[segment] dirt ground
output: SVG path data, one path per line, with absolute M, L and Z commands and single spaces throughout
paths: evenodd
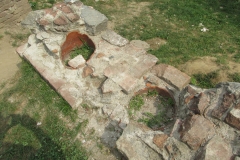
M 21 64 L 21 59 L 17 53 L 16 53 L 15 49 L 17 49 L 12 46 L 12 40 L 10 36 L 3 33 L 8 29 L 1 29 L 0 31 L 0 35 L 1 35 L 4 37 L 0 39 L 0 84 L 7 81 L 13 77 L 15 75 L 19 68 L 20 62 Z M 13 30 L 16 31 L 16 29 Z

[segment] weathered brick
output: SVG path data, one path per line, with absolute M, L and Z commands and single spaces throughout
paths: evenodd
M 234 127 L 238 129 L 239 131 L 240 129 L 240 103 L 238 103 L 227 115 L 226 120 L 225 118 L 225 122 Z
M 192 117 L 188 117 L 185 121 L 180 128 L 180 134 L 181 140 L 189 145 L 192 149 L 196 150 L 203 144 L 213 137 L 215 134 L 214 126 L 212 122 L 206 119 L 202 116 L 198 115 L 193 115 Z
M 213 110 L 211 114 L 213 116 L 219 119 L 223 119 L 226 117 L 222 117 L 228 110 L 233 104 L 236 99 L 235 95 L 230 93 L 226 93 L 223 95 L 223 99 L 221 105 L 219 105 L 215 108 Z
M 130 66 L 131 68 L 130 67 L 130 72 L 127 72 L 134 77 L 139 79 L 140 78 L 155 65 L 158 60 L 155 56 L 148 54 L 140 56 L 138 61 L 134 66 Z
M 59 25 L 59 26 L 68 24 L 68 20 L 62 15 L 60 15 L 60 16 L 56 18 L 53 22 L 55 23 L 53 24 Z
M 61 9 L 64 13 L 72 13 L 73 12 L 71 8 L 67 6 L 62 6 Z
M 190 82 L 191 77 L 172 66 L 167 65 L 169 66 L 166 67 L 165 65 L 161 65 L 163 66 L 162 70 L 160 69 L 159 73 L 158 71 L 158 76 L 163 79 L 167 82 L 171 84 L 179 90 L 181 90 L 189 84 Z
M 75 21 L 79 20 L 80 17 L 76 14 L 72 13 L 67 14 L 66 16 L 71 22 L 75 22 Z
M 164 144 L 166 141 L 168 137 L 168 135 L 164 134 L 156 134 L 158 135 L 154 135 L 153 142 L 153 143 L 159 147 L 161 150 L 163 148 Z
M 120 86 L 121 86 L 126 93 L 128 93 L 134 89 L 137 85 L 137 81 L 138 82 L 136 78 L 132 77 L 129 74 L 123 73 L 118 76 L 116 76 L 112 78 L 111 79 Z

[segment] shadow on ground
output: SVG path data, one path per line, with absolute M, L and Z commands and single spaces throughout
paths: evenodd
M 59 159 L 63 160 L 66 159 L 64 154 L 60 147 L 60 146 L 53 142 L 49 136 L 41 129 L 37 126 L 37 122 L 27 115 L 12 114 L 6 117 L 3 117 L 0 113 L 0 159 L 18 159 L 16 160 L 25 159 L 23 160 L 30 159 Z M 20 126 L 24 127 L 33 133 L 38 140 L 41 145 L 41 149 L 36 149 L 30 146 L 21 145 L 21 144 L 8 143 L 4 143 L 3 141 L 9 131 L 12 128 L 17 125 L 22 125 Z

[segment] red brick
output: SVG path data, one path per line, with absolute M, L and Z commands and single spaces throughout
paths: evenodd
M 54 18 L 57 14 L 58 13 L 51 8 L 43 10 L 45 11 L 45 14 L 48 14 L 53 16 Z
M 168 66 L 167 64 L 157 64 L 159 65 L 155 65 L 151 70 L 151 73 L 155 74 L 156 76 L 160 76 L 160 78 L 163 74 L 165 70 Z
M 43 17 L 38 21 L 39 25 L 40 25 L 44 26 L 49 24 L 49 21 L 47 20 Z
M 111 79 L 116 83 L 123 88 L 125 92 L 129 93 L 131 91 L 136 87 L 137 83 L 137 79 L 132 77 L 129 75 L 125 73 L 121 74 L 120 76 L 116 76 L 112 78 Z
M 138 62 L 133 66 L 129 66 L 131 67 L 129 72 L 128 72 L 131 76 L 139 79 L 140 78 L 155 65 L 158 60 L 155 56 L 149 54 L 145 54 L 147 55 L 144 55 L 140 57 Z
M 161 74 L 158 75 L 159 77 L 164 79 L 167 82 L 171 84 L 179 90 L 181 90 L 189 84 L 190 82 L 191 77 L 172 66 L 170 66 L 168 65 L 163 72 L 162 76 Z
M 67 6 L 62 6 L 61 10 L 65 13 L 72 13 L 73 12 L 71 8 Z
M 80 17 L 76 14 L 72 13 L 67 14 L 66 16 L 71 22 L 75 22 L 75 21 L 79 20 Z
M 214 126 L 212 122 L 206 119 L 202 116 L 198 115 L 193 115 L 192 117 L 188 117 L 185 121 L 180 128 L 180 135 L 181 140 L 189 145 L 192 149 L 196 150 L 203 144 L 213 137 L 215 134 Z
M 199 98 L 198 106 L 198 110 L 201 112 L 199 113 L 203 115 L 205 111 L 206 108 L 208 107 L 210 99 L 209 98 L 206 94 L 202 93 L 200 93 Z
M 60 15 L 60 16 L 56 18 L 53 22 L 55 23 L 53 24 L 59 25 L 59 26 L 68 24 L 68 20 L 62 15 Z

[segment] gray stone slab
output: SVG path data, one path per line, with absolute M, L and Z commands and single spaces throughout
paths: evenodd
M 88 33 L 88 34 L 92 35 L 96 35 L 107 29 L 107 25 L 108 19 L 105 15 L 96 10 L 92 8 L 87 6 L 83 6 L 83 8 L 80 16 L 84 19 L 86 25 L 86 29 Z

